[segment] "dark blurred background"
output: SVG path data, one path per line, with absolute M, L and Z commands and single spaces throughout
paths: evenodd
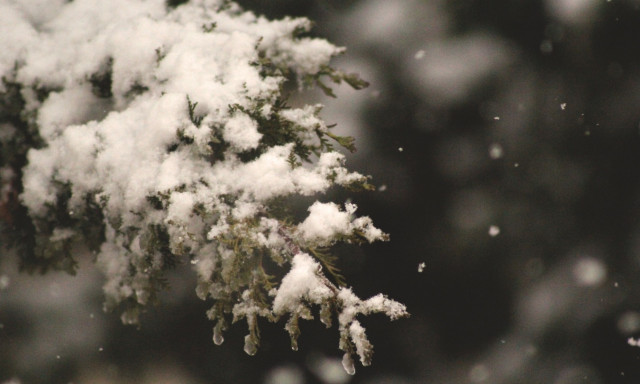
M 552 384 L 640 382 L 640 348 L 628 345 L 628 338 L 640 336 L 640 0 L 239 0 L 245 8 L 277 19 L 286 15 L 305 16 L 317 22 L 313 33 L 349 49 L 334 66 L 359 74 L 372 84 L 362 92 L 339 87 L 336 101 L 312 91 L 298 96 L 291 103 L 324 103 L 323 117 L 340 132 L 356 136 L 359 152 L 349 156 L 349 168 L 371 175 L 379 191 L 353 195 L 338 191 L 321 199 L 353 200 L 379 227 L 391 234 L 391 242 L 360 248 L 337 246 L 343 272 L 360 297 L 383 292 L 407 305 L 412 317 L 391 323 L 381 316 L 361 319 L 376 350 L 373 364 L 348 377 L 342 370 L 336 329 L 325 330 L 319 322 L 303 323 L 299 352 L 292 352 L 282 324 L 262 324 L 262 349 L 252 358 L 242 352 L 244 325 L 236 325 L 219 348 L 211 343 L 212 325 L 204 316 L 208 304 L 196 299 L 188 265 L 171 275 L 173 290 L 166 293 L 162 304 L 144 316 L 141 329 L 121 326 L 117 314 L 102 313 L 100 277 L 87 262 L 77 278 L 58 274 L 31 277 L 16 274 L 9 260 L 0 264 L 0 383 L 262 383 L 269 384 L 416 383 L 451 384 L 474 383 Z

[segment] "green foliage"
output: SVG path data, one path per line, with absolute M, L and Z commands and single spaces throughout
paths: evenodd
M 187 94 L 188 111 L 189 117 L 189 118 L 193 124 L 197 127 L 199 127 L 204 117 L 205 116 L 200 116 L 196 115 L 195 110 L 198 104 L 198 102 L 193 103 Z
M 337 265 L 338 257 L 332 254 L 328 248 L 324 247 L 313 247 L 308 249 L 309 253 L 319 260 L 325 269 L 334 280 L 336 284 L 342 287 L 346 286 L 346 281 L 344 276 L 340 272 L 340 270 Z
M 189 0 L 166 0 L 167 7 L 171 8 L 175 8 L 181 5 L 185 4 L 189 2 Z
M 217 23 L 213 22 L 212 22 L 202 26 L 203 31 L 207 33 L 214 31 L 217 26 Z
M 102 98 L 110 98 L 113 96 L 112 89 L 112 75 L 113 59 L 109 57 L 103 64 L 99 72 L 94 73 L 90 76 L 89 81 L 92 86 L 92 91 L 97 97 Z
M 344 81 L 352 87 L 357 90 L 363 89 L 369 86 L 369 83 L 360 78 L 358 74 L 352 73 L 346 73 L 328 66 L 323 66 L 320 71 L 314 74 L 308 74 L 302 79 L 306 87 L 318 87 L 328 96 L 335 98 L 336 96 L 332 89 L 323 82 L 323 77 L 327 77 L 335 84 L 339 85 Z

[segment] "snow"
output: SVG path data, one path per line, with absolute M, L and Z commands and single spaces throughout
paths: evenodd
M 232 160 L 215 166 L 209 176 L 205 176 L 210 185 L 226 186 L 228 192 L 243 192 L 257 200 L 262 201 L 278 196 L 297 192 L 308 195 L 322 191 L 329 187 L 328 181 L 320 179 L 320 175 L 311 171 L 303 170 L 293 172 L 287 160 L 292 150 L 292 145 L 272 147 L 254 161 L 247 163 Z M 309 184 L 309 179 L 315 181 L 313 185 Z
M 86 84 L 81 84 L 61 91 L 52 93 L 42 105 L 39 109 L 38 118 L 38 122 L 40 135 L 48 139 L 52 139 L 56 136 L 61 134 L 64 129 L 71 125 L 80 124 L 103 117 L 103 111 L 110 107 L 106 102 L 96 97 L 92 94 L 90 85 Z M 66 108 L 70 105 L 78 106 L 74 108 Z
M 3 2 L 0 5 L 0 45 L 3 51 L 0 57 L 0 74 L 4 75 L 10 80 L 13 76 L 8 75 L 12 72 L 16 62 L 23 59 L 28 49 L 37 39 L 37 33 L 33 25 L 27 20 L 22 17 L 20 10 L 14 4 Z M 5 87 L 4 83 L 0 81 L 0 92 L 5 92 Z
M 364 356 L 371 350 L 372 346 L 368 341 L 366 336 L 365 329 L 361 325 L 359 321 L 355 320 L 350 324 L 349 330 L 350 336 L 354 343 L 356 347 L 356 351 L 359 356 L 361 356 L 361 362 L 365 365 L 369 365 L 366 361 Z
M 189 220 L 192 215 L 192 211 L 194 203 L 194 197 L 191 193 L 181 192 L 173 192 L 170 198 L 170 202 L 167 213 L 167 220 L 181 221 L 185 222 L 189 221 Z
M 290 109 L 282 111 L 279 115 L 282 118 L 309 130 L 320 129 L 326 129 L 326 125 L 317 115 L 322 108 L 322 104 L 317 104 L 313 106 L 309 105 L 302 108 Z
M 278 232 L 280 225 L 277 219 L 266 218 L 264 217 L 260 219 L 260 226 L 259 224 L 260 231 L 256 235 L 256 239 L 259 244 L 268 248 L 273 249 L 283 249 L 286 245 L 286 241 Z
M 329 43 L 325 40 L 307 38 L 303 38 L 298 42 L 289 46 L 289 44 L 283 45 L 282 43 L 280 48 L 286 51 L 290 51 L 291 59 L 296 63 L 296 67 L 303 72 L 314 74 L 320 71 L 324 63 L 328 62 L 330 58 L 344 52 L 344 48 L 337 48 Z M 285 43 L 289 43 L 291 41 L 284 40 Z
M 262 136 L 258 131 L 257 127 L 257 123 L 248 116 L 244 114 L 237 114 L 227 121 L 223 135 L 224 139 L 236 148 L 242 151 L 252 149 L 257 147 Z
M 375 313 L 379 312 L 383 313 L 387 316 L 392 320 L 396 320 L 406 315 L 406 307 L 402 304 L 390 299 L 382 294 L 378 294 L 363 302 L 361 312 L 366 314 L 369 313 Z
M 317 73 L 328 61 L 332 57 L 344 52 L 344 48 L 338 48 L 321 39 L 315 39 L 305 38 L 295 41 L 279 38 L 279 35 L 288 35 L 297 30 L 309 31 L 312 25 L 308 20 L 285 17 L 284 19 L 272 23 L 272 28 L 261 31 L 262 40 L 260 46 L 266 50 L 267 55 L 273 57 L 274 62 L 278 64 L 283 63 L 291 63 L 296 71 L 312 74 Z
M 212 240 L 216 238 L 230 229 L 230 227 L 226 220 L 222 217 L 216 224 L 211 227 L 206 237 L 210 240 Z
M 45 208 L 46 204 L 54 204 L 56 197 L 54 188 L 49 181 L 53 175 L 54 169 L 51 159 L 54 155 L 50 149 L 45 149 L 40 151 L 30 151 L 28 154 L 28 161 L 31 172 L 26 172 L 23 176 L 23 183 L 24 191 L 21 197 L 25 204 L 30 207 L 30 213 L 37 215 L 41 215 L 45 213 Z
M 325 203 L 315 202 L 309 209 L 309 216 L 298 226 L 301 236 L 309 241 L 316 241 L 323 243 L 333 238 L 337 235 L 344 235 L 350 232 L 351 228 L 350 212 L 345 211 L 341 211 L 338 205 L 334 203 Z
M 341 210 L 337 204 L 331 202 L 327 203 L 322 203 L 317 201 L 309 207 L 309 215 L 297 228 L 300 236 L 304 241 L 321 245 L 327 245 L 333 242 L 336 237 L 350 235 L 356 231 L 360 231 L 365 238 L 370 242 L 384 239 L 384 233 L 379 229 L 374 227 L 370 218 L 366 217 L 354 218 L 354 214 L 357 208 L 355 204 L 345 204 L 345 210 Z
M 8 0 L 8 3 L 14 5 L 21 14 L 35 27 L 42 27 L 42 25 L 48 21 L 49 15 L 54 15 L 60 12 L 64 4 L 65 0 Z
M 119 299 L 124 299 L 132 295 L 132 289 L 129 284 L 120 284 L 125 282 L 119 276 L 126 276 L 129 265 L 129 261 L 125 254 L 121 253 L 119 248 L 115 245 L 106 241 L 102 246 L 96 262 L 99 267 L 106 275 L 110 277 L 105 284 L 103 288 L 105 295 L 108 299 L 107 304 L 110 299 L 116 303 Z
M 344 168 L 345 156 L 337 152 L 325 152 L 319 157 L 317 164 L 319 171 L 324 177 L 331 176 L 335 177 L 335 183 L 339 185 L 348 185 L 366 178 L 364 176 L 356 172 L 349 172 Z
M 163 153 L 176 138 L 177 128 L 193 137 L 203 151 L 207 150 L 211 128 L 196 128 L 187 120 L 186 95 L 199 104 L 195 112 L 209 125 L 223 125 L 223 138 L 237 151 L 256 149 L 262 136 L 257 129 L 257 123 L 243 112 L 229 116 L 228 106 L 234 104 L 251 107 L 253 98 L 272 99 L 283 79 L 272 77 L 261 79 L 258 70 L 250 64 L 257 58 L 256 43 L 279 58 L 285 57 L 302 71 L 315 72 L 340 50 L 323 40 L 293 40 L 290 35 L 298 27 L 309 28 L 304 20 L 287 19 L 272 23 L 245 13 L 246 25 L 231 24 L 230 15 L 214 14 L 220 28 L 238 27 L 236 31 L 203 33 L 199 28 L 206 20 L 205 15 L 188 13 L 189 7 L 179 7 L 180 12 L 163 17 L 163 2 L 157 0 L 144 3 L 122 0 L 93 7 L 91 2 L 79 0 L 61 9 L 40 34 L 40 42 L 27 47 L 25 65 L 19 69 L 18 76 L 24 84 L 35 84 L 64 89 L 50 94 L 41 106 L 32 96 L 30 102 L 33 108 L 39 108 L 38 121 L 42 136 L 49 140 L 48 148 L 30 152 L 25 175 L 26 189 L 21 198 L 33 213 L 42 214 L 45 205 L 55 201 L 55 190 L 49 183 L 55 177 L 59 182 L 71 182 L 76 196 L 99 191 L 109 198 L 107 209 L 113 212 L 139 210 L 144 204 L 146 195 L 190 184 L 206 175 L 207 164 L 185 151 Z M 294 193 L 308 195 L 324 191 L 331 185 L 326 176 L 335 171 L 339 185 L 352 182 L 362 177 L 344 170 L 339 155 L 323 154 L 316 169 L 290 169 L 287 160 L 292 148 L 287 145 L 271 148 L 255 161 L 243 165 L 232 157 L 215 167 L 206 177 L 215 193 L 239 192 L 258 200 Z M 113 103 L 95 96 L 86 80 L 96 73 L 109 70 L 105 62 L 111 62 Z M 316 106 L 300 110 L 283 111 L 284 115 L 296 120 L 308 129 L 325 124 L 312 114 Z M 129 93 L 135 84 L 149 90 L 138 96 Z M 245 217 L 256 211 L 247 205 L 236 214 Z
M 304 253 L 300 253 L 294 256 L 291 269 L 286 276 L 282 279 L 282 283 L 278 289 L 273 302 L 273 310 L 275 314 L 294 313 L 302 311 L 303 300 L 315 304 L 319 304 L 331 297 L 332 293 L 326 284 L 322 280 L 319 275 L 321 268 L 320 264 L 312 258 L 309 254 Z

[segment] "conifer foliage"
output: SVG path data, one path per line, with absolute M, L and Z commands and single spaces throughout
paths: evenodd
M 97 266 L 104 272 L 105 309 L 120 310 L 123 323 L 137 324 L 143 307 L 156 301 L 159 291 L 166 287 L 165 272 L 180 263 L 191 263 L 197 275 L 197 296 L 213 304 L 207 315 L 213 322 L 213 341 L 220 345 L 231 322 L 246 321 L 245 352 L 255 354 L 260 344 L 259 317 L 273 322 L 282 318 L 294 349 L 298 349 L 299 319 L 311 319 L 315 311 L 328 327 L 337 319 L 345 369 L 353 374 L 353 355 L 365 365 L 371 363 L 372 348 L 356 316 L 380 312 L 394 319 L 408 315 L 403 305 L 380 294 L 364 301 L 346 287 L 327 249 L 336 242 L 362 243 L 388 239 L 367 217 L 356 217 L 356 205 L 313 202 L 306 218 L 296 223 L 282 208 L 293 195 L 316 196 L 337 185 L 354 191 L 372 189 L 367 177 L 345 169 L 345 158 L 335 147 L 354 150 L 352 138 L 335 135 L 319 116 L 321 105 L 289 108 L 284 85 L 292 81 L 299 87 L 318 87 L 331 96 L 330 84 L 345 82 L 357 89 L 367 85 L 355 75 L 332 69 L 330 59 L 344 51 L 324 40 L 305 36 L 312 24 L 304 17 L 269 21 L 225 0 L 167 1 L 163 0 L 55 1 L 39 10 L 36 2 L 0 3 L 0 73 L 2 80 L 0 87 L 0 219 L 2 244 L 17 250 L 23 268 L 31 272 L 61 269 L 73 273 L 78 268 L 72 252 L 81 243 L 95 252 Z M 282 270 L 280 280 L 266 272 L 271 270 Z

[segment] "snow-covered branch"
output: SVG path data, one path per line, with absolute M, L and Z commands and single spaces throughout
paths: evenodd
M 228 320 L 246 319 L 249 329 L 244 350 L 253 355 L 259 345 L 258 317 L 274 320 L 283 314 L 291 317 L 286 326 L 295 345 L 298 318 L 311 318 L 310 303 L 321 306 L 322 320 L 329 324 L 333 312 L 338 319 L 345 359 L 356 353 L 363 364 L 370 364 L 372 347 L 355 315 L 381 312 L 393 319 L 407 315 L 404 306 L 381 295 L 367 300 L 358 299 L 349 289 L 335 285 L 324 275 L 318 249 L 339 241 L 368 242 L 388 239 L 367 217 L 355 217 L 356 205 L 314 202 L 305 221 L 296 224 L 272 208 L 275 200 L 295 195 L 310 196 L 325 192 L 335 184 L 354 189 L 371 189 L 366 176 L 346 170 L 344 156 L 334 150 L 336 144 L 352 150 L 353 139 L 334 135 L 318 115 L 322 106 L 288 108 L 282 85 L 297 78 L 300 86 L 316 84 L 327 90 L 322 78 L 364 87 L 358 77 L 331 69 L 329 59 L 345 51 L 324 40 L 302 36 L 310 29 L 310 21 L 300 18 L 271 21 L 244 11 L 228 0 L 195 0 L 172 8 L 162 0 L 116 0 L 105 2 L 79 0 L 52 3 L 47 17 L 33 18 L 27 5 L 0 3 L 0 33 L 3 52 L 0 61 L 2 180 L 0 211 L 6 243 L 20 243 L 23 266 L 31 270 L 63 269 L 74 272 L 73 247 L 80 242 L 97 251 L 97 264 L 105 275 L 105 309 L 123 308 L 122 321 L 135 324 L 143 307 L 157 300 L 157 294 L 165 285 L 165 270 L 190 260 L 198 276 L 197 296 L 215 302 L 208 315 L 214 322 L 214 343 L 221 344 Z M 292 267 L 279 284 L 264 270 L 267 263 Z

